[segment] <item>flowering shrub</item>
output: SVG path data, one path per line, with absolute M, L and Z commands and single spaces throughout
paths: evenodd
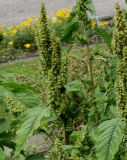
M 61 40 L 63 37 L 66 33 L 65 34 L 67 27 L 70 31 L 71 28 L 69 27 L 70 25 L 70 18 L 69 18 L 72 11 L 70 8 L 65 8 L 58 10 L 53 17 L 49 18 L 49 22 L 51 23 L 50 28 L 51 26 L 51 30 L 54 29 L 56 31 L 57 35 Z M 108 28 L 109 24 L 109 21 L 105 21 L 103 20 L 101 21 L 100 21 L 98 25 L 99 25 L 98 27 L 104 28 L 104 29 Z M 92 24 L 92 28 L 95 29 L 97 27 L 97 23 L 95 19 L 94 18 L 91 22 Z M 74 27 L 73 24 L 72 27 Z
M 34 41 L 34 31 L 35 27 L 34 27 L 36 19 L 35 17 L 31 17 L 26 20 L 27 21 L 20 23 L 22 24 L 11 26 L 13 27 L 7 28 L 2 27 L 1 26 L 0 31 L 1 32 L 3 36 L 2 45 L 1 43 L 2 48 L 6 48 L 11 46 L 12 47 L 16 49 L 30 49 L 31 51 L 36 49 L 36 47 Z
M 27 54 L 30 52 L 34 51 L 38 48 L 37 47 L 35 43 L 35 37 L 34 33 L 38 20 L 35 16 L 28 18 L 28 19 L 20 24 L 14 25 L 9 28 L 3 27 L 5 26 L 0 26 L 0 60 L 2 56 L 3 57 L 7 57 L 6 56 L 11 57 L 17 53 L 17 54 L 21 53 L 22 54 L 27 52 Z M 60 9 L 53 15 L 55 16 L 47 17 L 50 28 L 50 30 L 55 30 L 58 37 L 61 39 L 62 37 L 65 33 L 65 31 L 69 24 L 69 18 L 71 11 L 71 9 L 69 8 L 62 8 L 64 9 Z M 107 21 L 103 21 L 99 23 L 100 27 L 105 28 L 109 25 L 109 22 Z M 92 20 L 92 24 L 93 30 L 97 25 L 96 20 Z M 6 55 L 5 56 L 5 52 L 6 49 L 10 51 L 9 52 L 7 51 L 6 53 L 10 53 Z M 23 51 L 23 52 L 20 51 L 24 50 Z

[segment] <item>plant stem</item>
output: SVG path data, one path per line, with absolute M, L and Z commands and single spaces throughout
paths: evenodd
M 94 95 L 95 86 L 94 81 L 93 66 L 93 64 L 91 58 L 90 49 L 88 45 L 89 44 L 87 44 L 84 50 L 87 55 L 87 62 L 88 70 L 91 81 L 91 87 L 93 95 Z M 94 106 L 95 118 L 96 124 L 99 124 L 99 116 L 97 112 L 98 112 L 98 110 L 96 106 L 96 104 L 94 101 Z
M 66 123 L 62 118 L 63 123 L 64 135 L 64 140 L 66 145 L 70 145 L 69 144 L 70 140 L 69 142 L 70 134 L 66 129 Z

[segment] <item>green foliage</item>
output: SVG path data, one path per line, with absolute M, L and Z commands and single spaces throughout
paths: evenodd
M 119 118 L 114 118 L 116 119 L 112 119 L 101 123 L 98 128 L 97 130 L 97 134 L 95 138 L 96 151 L 97 157 L 98 160 L 112 160 L 114 159 L 114 155 L 115 155 L 119 148 L 119 146 L 122 140 L 124 135 L 125 123 Z
M 9 129 L 10 127 L 10 119 L 6 119 L 1 117 L 0 120 L 0 134 Z M 9 118 L 9 117 L 8 116 L 8 118 Z
M 84 87 L 81 81 L 80 80 L 77 80 L 73 81 L 69 83 L 66 84 L 65 87 L 68 92 L 72 92 L 81 91 L 85 88 Z
M 13 74 L 1 74 L 0 77 L 0 102 L 1 100 L 0 107 L 0 147 L 4 148 L 3 147 L 5 146 L 11 149 L 15 150 L 15 143 L 14 141 L 17 129 L 19 128 L 20 124 L 21 117 L 22 117 L 24 112 L 27 111 L 28 108 L 36 107 L 40 105 L 39 99 L 34 89 L 33 89 L 27 85 L 18 83 L 17 79 L 16 78 Z
M 0 158 L 1 160 L 5 160 L 4 152 L 3 151 L 1 147 L 0 150 Z
M 15 62 L 17 63 L 13 63 L 2 65 L 1 65 L 0 69 L 0 73 L 2 74 L 1 78 L 4 77 L 4 82 L 6 81 L 10 82 L 9 81 L 13 79 L 11 78 L 15 78 L 15 80 L 17 76 L 17 79 L 21 80 L 20 78 L 24 76 L 24 77 L 28 77 L 29 79 L 29 75 L 33 75 L 32 76 L 33 79 L 34 77 L 35 76 L 37 72 L 37 68 L 39 68 L 38 58 L 36 59 L 37 58 L 27 61 L 23 60 Z
M 39 100 L 38 96 L 37 96 L 32 88 L 31 89 L 27 86 L 23 84 L 13 83 L 2 83 L 2 85 L 0 87 L 1 95 L 0 93 L 0 98 L 2 99 L 5 93 L 12 93 L 15 99 L 16 99 L 22 103 L 23 104 L 31 108 L 31 107 L 38 106 L 39 104 Z
M 69 23 L 64 35 L 63 27 L 60 32 L 63 34 L 61 42 L 70 41 L 73 43 L 62 52 L 60 41 L 48 23 L 44 3 L 41 7 L 41 13 L 38 25 L 36 29 L 36 41 L 39 53 L 41 65 L 41 72 L 35 74 L 37 67 L 32 70 L 31 64 L 30 66 L 31 70 L 27 72 L 28 66 L 20 71 L 19 70 L 16 63 L 16 77 L 11 74 L 0 74 L 0 156 L 6 153 L 4 145 L 10 149 L 11 149 L 10 154 L 6 157 L 11 160 L 19 159 L 20 160 L 38 160 L 42 159 L 51 160 L 119 160 L 123 160 L 126 155 L 126 132 L 125 128 L 126 118 L 126 88 L 127 72 L 126 68 L 127 64 L 127 56 L 126 37 L 126 27 L 122 10 L 121 10 L 117 4 L 117 14 L 113 36 L 112 47 L 111 44 L 111 39 L 112 37 L 107 30 L 97 27 L 94 31 L 94 35 L 97 35 L 103 39 L 104 44 L 90 45 L 91 20 L 88 17 L 88 12 L 91 12 L 91 0 L 78 0 L 72 11 L 69 18 L 62 23 Z M 36 146 L 27 146 L 27 141 L 34 135 L 41 134 L 46 143 L 40 140 L 39 144 Z M 116 80 L 119 82 L 115 90 L 114 84 Z M 42 149 L 40 152 L 40 148 L 42 144 Z M 8 66 L 13 70 L 13 67 Z
M 51 117 L 50 116 L 50 108 L 44 108 L 44 109 L 40 107 L 37 108 L 34 108 L 30 110 L 27 112 L 25 117 L 24 118 L 21 126 L 17 133 L 16 140 L 17 145 L 16 148 L 16 153 L 20 153 L 20 152 L 23 148 L 25 144 L 29 137 L 30 138 L 34 132 L 35 131 L 40 127 L 40 123 L 41 125 L 45 123 L 45 118 Z
M 25 28 L 21 30 L 20 30 L 15 34 L 17 35 L 14 35 L 10 37 L 9 37 L 8 41 L 13 41 L 14 43 L 13 47 L 16 49 L 25 49 L 24 44 L 28 44 L 26 43 L 31 44 L 32 44 L 31 49 L 31 51 L 36 49 L 36 46 L 34 45 L 35 41 L 34 34 L 31 28 Z
M 111 53 L 112 51 L 112 35 L 109 34 L 108 31 L 105 30 L 105 29 L 98 27 L 95 28 L 95 33 L 97 33 L 97 35 L 101 37 L 104 41 L 104 42 L 108 47 Z
M 66 33 L 64 33 L 63 37 L 61 39 L 62 42 L 65 42 L 71 39 L 74 33 L 78 31 L 79 27 L 79 24 L 76 22 L 71 22 L 68 26 Z
M 89 29 L 90 29 L 91 25 L 91 21 L 88 17 L 88 12 L 92 11 L 91 10 L 90 3 L 91 5 L 91 0 L 77 0 L 76 3 L 76 4 L 73 8 L 71 14 L 70 12 L 70 16 L 68 20 L 68 25 L 65 30 L 65 32 L 62 38 L 61 37 L 62 42 L 63 42 L 67 41 L 71 39 L 75 40 L 74 39 L 79 43 L 83 44 L 86 43 L 86 37 L 84 37 L 84 32 Z

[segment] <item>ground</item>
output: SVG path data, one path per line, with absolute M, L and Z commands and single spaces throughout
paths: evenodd
M 38 16 L 39 14 L 39 6 L 42 1 L 42 0 L 5 0 L 0 0 L 0 24 L 9 25 L 21 22 L 25 20 L 26 20 L 26 18 L 33 16 Z M 113 15 L 114 11 L 114 4 L 116 0 L 92 0 L 96 8 L 98 17 L 109 16 Z M 55 11 L 61 8 L 69 6 L 73 6 L 75 0 L 43 0 L 44 2 L 45 2 L 47 8 L 48 14 L 53 15 Z M 126 7 L 125 2 L 125 0 L 117 0 L 123 7 Z

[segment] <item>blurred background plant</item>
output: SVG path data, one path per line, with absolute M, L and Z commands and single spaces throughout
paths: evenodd
M 79 160 L 83 159 L 90 160 L 112 160 L 115 154 L 117 160 L 120 155 L 124 156 L 125 149 L 124 148 L 123 135 L 124 123 L 121 119 L 116 107 L 116 92 L 115 87 L 117 60 L 112 50 L 112 31 L 109 26 L 109 21 L 101 21 L 98 23 L 94 20 L 90 19 L 87 13 L 92 10 L 89 8 L 90 0 L 78 0 L 73 9 L 65 8 L 57 11 L 53 17 L 47 17 L 48 22 L 46 22 L 46 14 L 44 10 L 44 5 L 42 5 L 40 23 L 37 18 L 33 17 L 18 25 L 8 28 L 1 27 L 1 51 L 2 55 L 13 59 L 18 54 L 30 53 L 37 50 L 34 40 L 34 31 L 39 23 L 37 38 L 40 53 L 40 60 L 47 63 L 39 63 L 38 59 L 33 59 L 33 61 L 26 61 L 1 67 L 1 72 L 11 72 L 14 74 L 0 74 L 0 90 L 1 108 L 0 118 L 2 135 L 0 132 L 0 156 L 4 154 L 4 145 L 12 149 L 11 156 L 6 159 L 13 160 L 17 159 L 22 160 L 33 160 L 38 159 L 55 160 Z M 27 141 L 32 135 L 39 134 L 46 137 L 46 147 L 43 143 L 43 150 L 39 152 L 35 149 L 39 146 L 26 147 Z M 53 34 L 50 38 L 53 28 L 56 32 L 55 38 Z M 7 143 L 13 141 L 13 148 Z M 20 157 L 16 157 L 14 153 L 19 154 Z M 44 70 L 46 74 L 42 74 L 44 68 L 48 70 Z M 51 104 L 51 108 L 46 105 Z M 58 41 L 54 40 L 58 37 Z M 122 146 L 119 148 L 120 142 Z M 92 36 L 93 41 L 90 40 Z M 8 137 L 8 130 L 10 135 Z M 120 158 L 118 160 L 124 160 Z M 41 143 L 43 142 L 39 139 Z
M 16 25 L 14 25 L 8 28 L 8 27 L 1 26 L 0 29 L 0 61 L 3 62 L 10 60 L 16 59 L 16 57 L 25 55 L 33 53 L 36 49 L 34 34 L 35 24 L 37 20 L 34 16 L 29 18 L 28 19 L 20 24 Z
M 8 47 L 13 46 L 13 48 L 18 49 L 29 49 L 33 50 L 35 49 L 34 42 L 34 31 L 33 33 L 34 29 L 35 17 L 31 17 L 29 18 L 24 22 L 22 22 L 22 23 L 18 25 L 14 25 L 9 28 L 6 28 L 2 27 L 1 31 L 3 35 L 3 39 L 1 43 L 1 45 L 3 48 L 7 48 Z M 30 44 L 29 48 L 28 46 L 27 48 L 26 44 Z
M 0 26 L 0 61 L 3 62 L 10 60 L 16 59 L 17 56 L 28 55 L 35 54 L 37 47 L 35 41 L 35 30 L 38 22 L 38 18 L 34 16 L 32 16 L 25 21 L 20 24 L 17 24 L 10 27 Z M 68 43 L 68 39 L 65 38 L 67 29 L 69 28 L 70 30 L 72 29 L 70 26 L 70 15 L 72 15 L 72 9 L 68 7 L 60 9 L 52 16 L 50 17 L 47 17 L 50 28 L 50 30 L 55 30 L 57 37 L 58 37 L 66 44 L 67 41 Z M 109 22 L 107 21 L 101 21 L 99 24 L 100 27 L 104 29 L 107 29 L 109 26 Z M 97 24 L 95 19 L 93 19 L 92 22 L 92 27 L 94 31 L 97 26 Z M 73 24 L 73 29 L 76 30 L 76 26 L 74 25 Z M 71 43 L 71 39 L 69 39 L 69 43 Z M 76 32 L 75 32 L 76 34 L 78 33 Z M 62 40 L 65 39 L 64 41 Z

